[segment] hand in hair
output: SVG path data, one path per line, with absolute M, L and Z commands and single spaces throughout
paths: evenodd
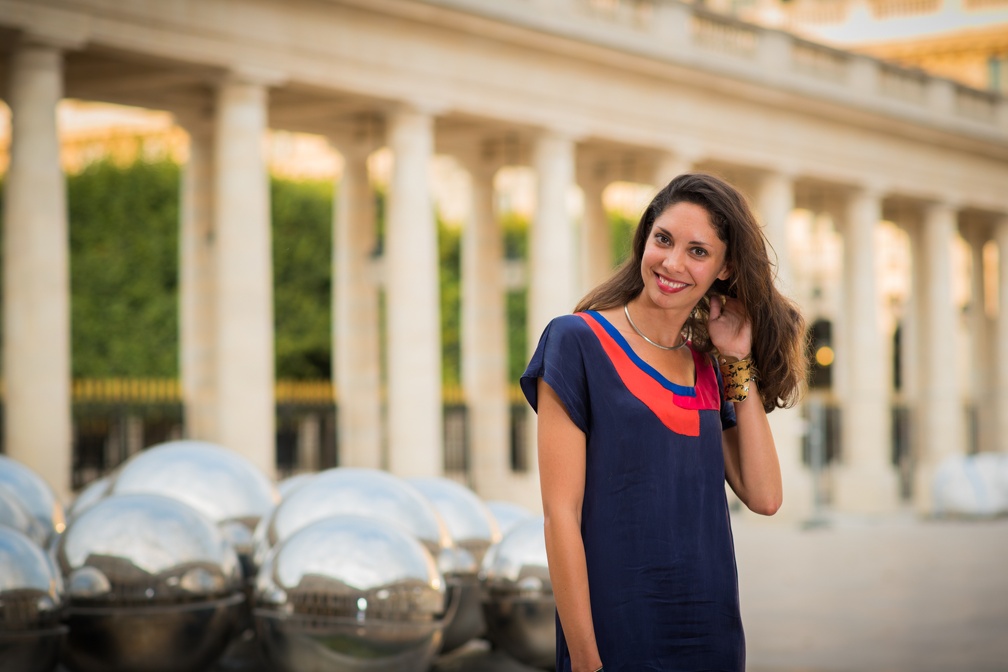
M 750 355 L 752 348 L 752 332 L 751 321 L 742 302 L 735 298 L 712 295 L 710 299 L 708 330 L 711 342 L 720 354 L 724 356 L 736 357 L 740 359 Z

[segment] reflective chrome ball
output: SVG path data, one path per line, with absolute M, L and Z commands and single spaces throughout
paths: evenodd
M 68 522 L 77 516 L 84 510 L 108 495 L 113 481 L 113 476 L 107 475 L 90 483 L 77 494 L 66 513 L 66 517 Z
M 947 457 L 939 463 L 931 480 L 931 489 L 933 512 L 936 516 L 994 517 L 1008 514 L 1008 453 L 979 453 L 974 455 L 955 455 Z
M 486 501 L 486 506 L 494 517 L 500 529 L 502 535 L 507 533 L 516 523 L 534 517 L 533 513 L 520 505 L 505 501 L 497 500 Z
M 555 604 L 548 569 L 542 516 L 537 516 L 518 523 L 487 553 L 479 574 L 484 588 L 484 614 L 486 619 L 488 640 L 520 662 L 551 671 L 555 664 Z
M 452 480 L 445 478 L 414 478 L 407 481 L 417 488 L 434 506 L 443 521 L 454 544 L 469 552 L 478 566 L 491 545 L 501 540 L 501 533 L 493 515 L 474 491 Z
M 40 547 L 44 547 L 49 539 L 49 530 L 23 506 L 13 493 L 7 490 L 0 489 L 0 526 L 11 528 L 22 533 Z
M 38 474 L 23 464 L 6 456 L 0 455 L 0 489 L 11 494 L 39 524 L 46 531 L 47 545 L 65 529 L 65 518 L 63 506 L 48 483 Z
M 446 528 L 433 506 L 422 494 L 404 480 L 381 470 L 340 467 L 320 472 L 305 483 L 292 491 L 276 507 L 256 532 L 256 562 L 260 565 L 269 549 L 309 524 L 338 514 L 354 514 L 399 525 L 419 540 L 436 559 L 453 558 L 453 546 Z
M 220 526 L 227 539 L 237 550 L 246 570 L 250 570 L 253 531 L 260 518 L 269 513 L 279 501 L 279 495 L 274 484 L 251 462 L 236 452 L 208 442 L 184 440 L 159 444 L 133 456 L 123 464 L 110 489 L 109 494 L 147 493 L 164 495 L 186 503 Z
M 456 608 L 445 630 L 443 651 L 448 652 L 484 634 L 486 627 L 482 611 L 480 586 L 477 575 L 478 568 L 489 548 L 502 538 L 494 518 L 477 494 L 461 484 L 446 478 L 415 478 L 408 481 L 431 501 L 443 521 L 457 549 L 456 557 L 464 553 L 469 557 L 457 559 L 455 570 L 446 576 L 451 588 L 458 591 Z
M 412 535 L 392 523 L 354 515 L 334 515 L 306 525 L 284 537 L 267 557 L 257 577 L 255 589 L 255 619 L 260 641 L 270 661 L 284 672 L 315 670 L 426 672 L 441 644 L 446 597 L 444 582 L 430 554 Z
M 67 628 L 61 624 L 65 603 L 63 584 L 59 572 L 50 558 L 40 545 L 21 532 L 12 528 L 0 526 L 0 670 L 16 670 L 20 672 L 49 672 L 56 667 L 61 643 Z
M 69 604 L 67 621 L 70 628 L 64 652 L 65 665 L 76 672 L 122 672 L 140 669 L 151 672 L 203 672 L 220 656 L 233 634 L 245 600 L 237 555 L 214 524 L 195 509 L 177 499 L 151 494 L 110 495 L 82 511 L 72 522 L 55 547 L 55 559 L 66 581 Z
M 281 500 L 289 495 L 295 489 L 309 481 L 315 474 L 315 472 L 303 472 L 288 477 L 277 483 L 277 489 Z

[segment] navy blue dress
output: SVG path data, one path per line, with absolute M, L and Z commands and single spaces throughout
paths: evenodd
M 558 317 L 547 326 L 520 382 L 531 408 L 537 409 L 536 379 L 542 377 L 558 395 L 574 423 L 586 434 L 586 469 L 581 531 L 585 548 L 593 622 L 600 655 L 606 672 L 745 670 L 745 644 L 740 614 L 736 563 L 725 488 L 722 429 L 735 426 L 734 406 L 721 402 L 721 379 L 711 357 L 692 351 L 696 370 L 695 386 L 686 387 L 670 382 L 633 352 L 621 334 L 601 315 L 592 311 Z M 571 663 L 559 618 L 557 622 L 557 672 L 570 672 Z

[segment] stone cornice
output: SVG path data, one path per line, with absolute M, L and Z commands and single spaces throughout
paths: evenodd
M 1008 145 L 1008 105 L 1002 98 L 956 85 L 950 104 L 942 108 L 931 105 L 926 90 L 943 86 L 937 78 L 803 40 L 793 35 L 752 25 L 676 2 L 654 3 L 652 21 L 646 26 L 606 20 L 586 14 L 584 0 L 557 3 L 497 2 L 486 0 L 329 0 L 318 7 L 333 6 L 360 13 L 380 12 L 419 23 L 435 31 L 456 30 L 481 35 L 488 44 L 495 40 L 694 87 L 730 92 L 767 105 L 791 106 L 795 97 L 816 114 L 875 127 L 889 123 L 891 132 L 911 135 L 929 130 L 977 140 L 981 146 Z M 0 15 L 32 31 L 36 25 L 90 25 L 96 42 L 168 58 L 191 58 L 206 66 L 290 72 L 292 81 L 323 79 L 331 72 L 311 72 L 337 54 L 313 36 L 304 22 L 327 17 L 324 12 L 297 18 L 278 5 L 271 17 L 269 5 L 256 7 L 261 25 L 248 25 L 239 35 L 233 21 L 212 23 L 214 1 L 203 3 L 208 9 L 181 15 L 151 9 L 150 3 L 121 2 L 113 13 L 99 3 L 82 0 L 0 0 Z M 425 82 L 407 61 L 384 77 L 374 70 L 352 83 L 374 95 L 393 97 L 428 97 L 435 82 Z M 553 125 L 546 114 L 537 119 L 531 109 L 530 125 Z M 364 60 L 370 55 L 358 53 L 353 56 Z
M 212 83 L 234 69 L 280 74 L 270 92 L 270 119 L 280 128 L 332 134 L 361 114 L 383 115 L 398 105 L 434 100 L 438 141 L 456 131 L 478 135 L 516 135 L 522 147 L 538 128 L 569 129 L 580 145 L 640 152 L 673 150 L 698 138 L 706 158 L 758 168 L 777 156 L 811 178 L 845 185 L 860 179 L 887 178 L 906 192 L 925 192 L 949 180 L 961 181 L 975 203 L 1003 202 L 1003 185 L 1008 178 L 1008 107 L 1004 99 L 910 70 L 713 14 L 674 1 L 642 3 L 655 9 L 647 23 L 589 13 L 587 0 L 542 3 L 537 0 L 307 0 L 298 3 L 204 0 L 198 3 L 83 0 L 0 0 L 0 28 L 29 29 L 58 19 L 88 24 L 88 49 L 67 62 L 68 93 L 79 97 L 170 109 L 207 103 Z

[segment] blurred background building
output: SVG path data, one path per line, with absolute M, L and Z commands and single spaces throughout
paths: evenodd
M 393 0 L 379 4 L 349 0 L 99 4 L 70 0 L 0 0 L 0 71 L 9 120 L 4 182 L 3 299 L 4 451 L 40 472 L 65 496 L 83 483 L 76 403 L 133 389 L 181 408 L 166 432 L 228 445 L 276 476 L 280 438 L 290 432 L 297 447 L 278 467 L 285 472 L 340 465 L 381 467 L 403 476 L 452 475 L 487 497 L 539 507 L 532 415 L 515 396 L 508 372 L 506 292 L 519 286 L 528 290 L 524 325 L 530 349 L 550 317 L 565 312 L 613 266 L 612 212 L 637 213 L 657 187 L 684 170 L 709 170 L 730 179 L 749 195 L 778 258 L 780 286 L 802 304 L 811 327 L 812 387 L 803 407 L 771 414 L 787 484 L 785 515 L 804 517 L 819 502 L 844 511 L 889 511 L 909 503 L 928 511 L 931 475 L 945 457 L 1008 449 L 1008 277 L 998 260 L 1008 241 L 1008 101 L 1003 96 L 1008 2 L 832 2 L 681 3 L 670 0 Z M 65 175 L 97 155 L 166 152 L 183 165 L 179 213 L 179 376 L 177 381 L 72 381 Z M 336 198 L 333 214 L 331 380 L 289 388 L 275 378 L 269 171 L 331 179 Z M 443 388 L 436 214 L 461 225 L 461 389 Z M 509 210 L 529 214 L 528 254 L 518 263 L 504 251 L 500 219 Z M 98 471 L 146 443 L 142 417 L 133 417 L 109 441 L 118 442 Z M 323 410 L 284 426 L 283 407 L 301 395 Z
M 806 0 L 727 3 L 715 1 L 706 5 L 750 21 L 788 30 L 822 43 L 892 61 L 911 68 L 915 68 L 979 89 L 1003 93 L 1008 85 L 1008 6 L 1001 0 Z

